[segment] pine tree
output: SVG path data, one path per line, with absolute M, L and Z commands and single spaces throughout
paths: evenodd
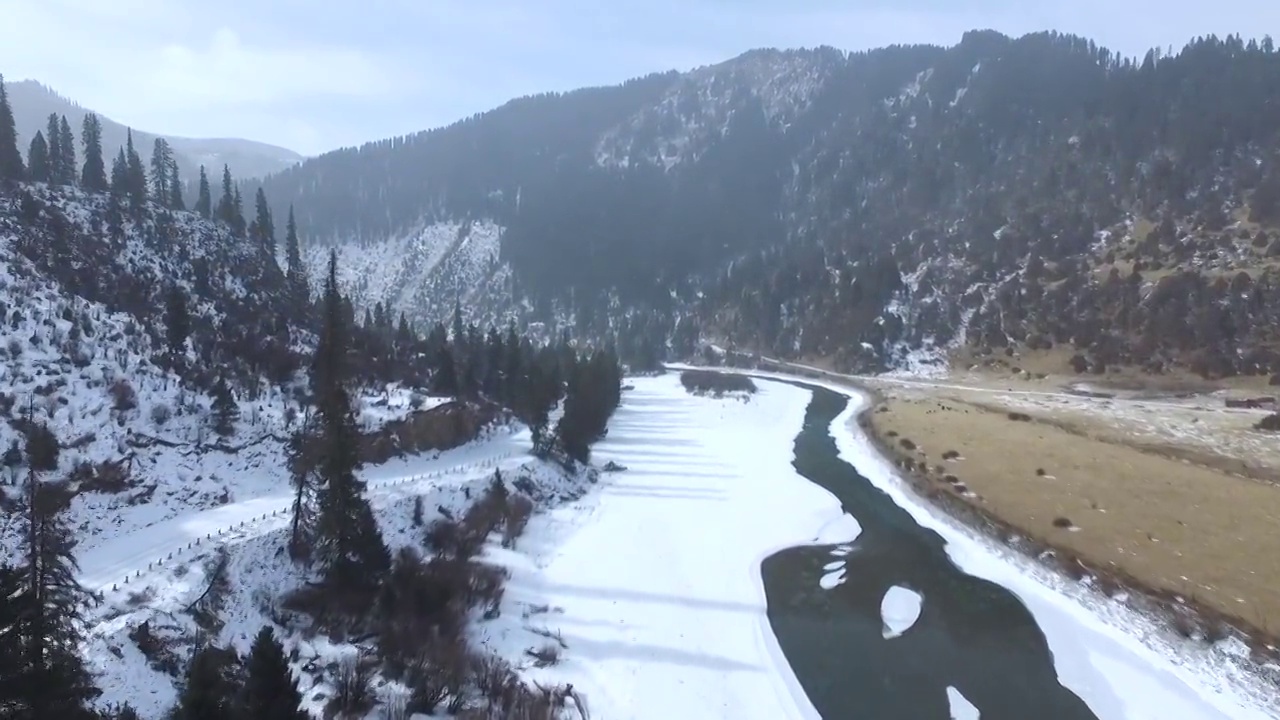
M 23 603 L 26 598 L 22 593 L 26 576 L 20 569 L 0 564 L 0 717 L 13 718 L 29 715 L 26 704 L 25 671 L 23 649 L 23 619 L 29 615 Z
M 205 168 L 202 164 L 199 171 L 198 194 L 194 208 L 195 212 L 205 219 L 210 219 L 212 216 L 212 205 L 211 190 Z
M 77 163 L 74 134 L 66 117 L 61 115 L 59 124 L 60 166 L 63 176 L 60 184 L 71 186 L 76 185 L 78 180 Z
M 173 152 L 165 139 L 157 137 L 154 142 L 152 155 L 150 161 L 151 172 L 150 177 L 153 195 L 159 204 L 170 208 L 173 192 L 170 184 L 172 180 L 171 168 L 174 163 Z
M 255 198 L 255 217 L 249 227 L 249 237 L 257 243 L 270 258 L 275 259 L 277 250 L 274 224 L 268 203 L 263 188 L 258 187 Z
M 48 174 L 49 182 L 54 185 L 63 185 L 67 170 L 62 165 L 63 155 L 61 145 L 61 137 L 58 114 L 52 113 L 48 116 L 44 133 L 48 151 Z
M 222 193 L 216 207 L 215 217 L 222 222 L 234 227 L 234 222 L 233 217 L 234 209 L 233 180 L 228 166 L 224 164 L 224 170 L 222 180 Z
M 179 175 L 179 169 L 177 161 L 175 157 L 171 157 L 168 169 L 169 177 L 168 183 L 170 192 L 168 202 L 168 206 L 172 209 L 179 211 L 184 211 L 186 207 L 183 191 L 183 185 Z
M 239 416 L 239 408 L 233 393 L 226 381 L 225 377 L 220 376 L 212 391 L 212 410 L 214 417 L 214 431 L 225 438 L 235 434 L 235 424 Z
M 37 131 L 30 144 L 27 161 L 28 171 L 28 179 L 34 182 L 50 182 L 51 176 L 49 149 L 42 132 Z
M 187 296 L 182 287 L 175 284 L 171 286 L 166 294 L 165 315 L 166 337 L 169 353 L 175 361 L 185 357 L 186 343 L 190 333 L 190 319 Z
M 47 718 L 89 719 L 94 716 L 88 705 L 100 692 L 94 686 L 80 654 L 82 612 L 91 596 L 76 580 L 77 567 L 72 553 L 75 543 L 71 530 L 59 516 L 62 492 L 40 481 L 32 471 L 28 478 L 25 506 L 27 524 L 24 541 L 25 582 L 17 597 L 26 614 L 21 623 L 24 703 L 32 720 Z
M 302 697 L 297 681 L 293 676 L 281 645 L 269 626 L 264 626 L 255 638 L 247 662 L 247 672 L 244 690 L 244 720 L 309 720 L 309 715 L 300 708 Z
M 287 283 L 294 310 L 300 316 L 310 304 L 310 290 L 307 270 L 302 260 L 293 206 L 291 205 L 289 211 L 286 234 L 286 269 Z
M 311 370 L 312 393 L 316 400 L 320 426 L 318 510 L 316 524 L 316 552 L 322 563 L 325 581 L 337 587 L 372 590 L 390 565 L 390 558 L 364 494 L 364 482 L 355 477 L 359 465 L 359 435 L 345 385 L 348 375 L 349 325 L 338 288 L 336 251 L 332 251 L 323 297 L 323 322 Z
M 206 645 L 195 652 L 188 666 L 183 685 L 176 706 L 171 714 L 172 720 L 238 720 L 242 717 L 235 703 L 239 690 L 240 660 L 233 650 Z
M 233 233 L 238 237 L 246 237 L 246 227 L 241 196 L 238 186 L 234 191 L 231 206 L 231 212 L 229 220 Z
M 131 128 L 127 132 L 127 138 L 125 155 L 127 172 L 126 181 L 127 194 L 132 208 L 136 211 L 144 207 L 147 201 L 147 181 L 145 168 L 140 156 L 133 143 Z
M 110 179 L 110 193 L 114 201 L 120 201 L 128 197 L 129 193 L 128 163 L 124 149 L 121 148 L 112 163 Z
M 0 181 L 20 181 L 25 178 L 25 167 L 18 147 L 15 121 L 4 85 L 3 75 L 0 75 Z
M 108 185 L 102 145 L 102 130 L 100 121 L 94 113 L 87 113 L 82 123 L 81 137 L 84 151 L 85 159 L 81 173 L 81 185 L 85 190 L 93 192 L 104 192 L 108 190 Z

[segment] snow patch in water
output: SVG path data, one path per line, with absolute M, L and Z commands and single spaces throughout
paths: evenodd
M 947 690 L 948 699 L 950 704 L 950 714 L 951 720 L 980 720 L 980 711 L 966 699 L 956 688 L 949 686 Z
M 831 590 L 845 582 L 846 576 L 846 570 L 842 568 L 838 570 L 826 573 L 822 577 L 819 582 L 820 587 L 825 590 Z
M 908 588 L 901 586 L 893 586 L 886 593 L 881 604 L 881 613 L 883 625 L 883 636 L 887 639 L 891 639 L 901 636 L 915 624 L 921 614 L 923 598 L 920 594 Z

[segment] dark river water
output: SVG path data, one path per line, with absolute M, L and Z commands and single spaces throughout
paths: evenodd
M 834 546 L 806 546 L 784 550 L 766 559 L 762 566 L 770 621 L 781 648 L 812 703 L 826 720 L 951 720 L 947 688 L 954 687 L 980 711 L 982 720 L 1097 720 L 1085 703 L 1058 681 L 1046 639 L 1031 614 L 1013 593 L 994 583 L 968 575 L 951 562 L 944 550 L 945 541 L 934 531 L 919 526 L 912 517 L 841 458 L 828 426 L 846 407 L 848 398 L 824 388 L 792 383 L 813 392 L 803 428 L 796 439 L 794 468 L 803 476 L 834 494 L 863 529 L 845 557 L 833 557 Z M 914 625 L 898 638 L 885 639 L 881 615 L 881 600 L 892 586 L 903 586 L 924 596 L 921 615 Z M 830 590 L 819 587 L 827 564 L 844 559 L 845 581 Z

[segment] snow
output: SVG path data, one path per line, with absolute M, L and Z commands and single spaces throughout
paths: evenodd
M 955 687 L 947 687 L 947 693 L 950 705 L 950 710 L 951 720 L 980 720 L 980 713 Z
M 854 420 L 870 399 L 850 388 L 811 379 L 802 380 L 851 397 L 849 407 L 830 424 L 841 456 L 923 526 L 937 531 L 947 542 L 948 557 L 969 574 L 995 582 L 1016 593 L 1036 619 L 1053 653 L 1060 682 L 1081 697 L 1102 720 L 1156 720 L 1173 717 L 1183 720 L 1262 720 L 1278 716 L 1274 691 L 1258 687 L 1238 664 L 1238 655 L 1218 650 L 1199 652 L 1166 637 L 1153 623 L 1115 602 L 1102 601 L 1034 562 L 981 536 L 915 495 L 888 461 L 881 457 Z M 755 376 L 794 379 L 782 374 L 742 371 Z
M 912 627 L 920 616 L 923 602 L 923 597 L 918 593 L 908 588 L 900 586 L 892 586 L 886 593 L 881 604 L 881 614 L 884 627 L 883 636 L 887 639 L 892 639 L 900 636 Z
M 533 520 L 528 531 L 529 560 L 513 566 L 506 597 L 522 606 L 554 608 L 536 619 L 541 630 L 562 637 L 567 648 L 561 665 L 541 671 L 544 679 L 570 683 L 587 697 L 592 716 L 614 719 L 664 717 L 773 719 L 818 717 L 778 647 L 767 617 L 760 562 L 780 549 L 805 544 L 850 543 L 860 530 L 832 495 L 798 475 L 791 466 L 791 443 L 801 428 L 810 394 L 793 386 L 764 382 L 749 400 L 699 398 L 685 393 L 674 373 L 652 378 L 635 378 L 595 455 L 596 463 L 617 462 L 629 470 L 602 476 L 601 488 L 580 501 Z M 516 654 L 530 636 L 512 631 L 510 638 L 496 633 L 491 642 Z

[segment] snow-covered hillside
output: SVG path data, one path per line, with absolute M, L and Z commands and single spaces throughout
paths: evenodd
M 340 270 L 339 283 L 361 309 L 371 309 L 380 302 L 397 314 L 403 311 L 410 320 L 420 326 L 450 317 L 455 299 L 470 308 L 482 296 L 497 294 L 492 291 L 503 289 L 510 269 L 499 261 L 500 243 L 504 229 L 492 220 L 428 222 L 410 233 L 364 245 L 339 246 Z M 305 260 L 317 284 L 324 276 L 329 258 L 329 247 L 311 244 L 305 250 Z

